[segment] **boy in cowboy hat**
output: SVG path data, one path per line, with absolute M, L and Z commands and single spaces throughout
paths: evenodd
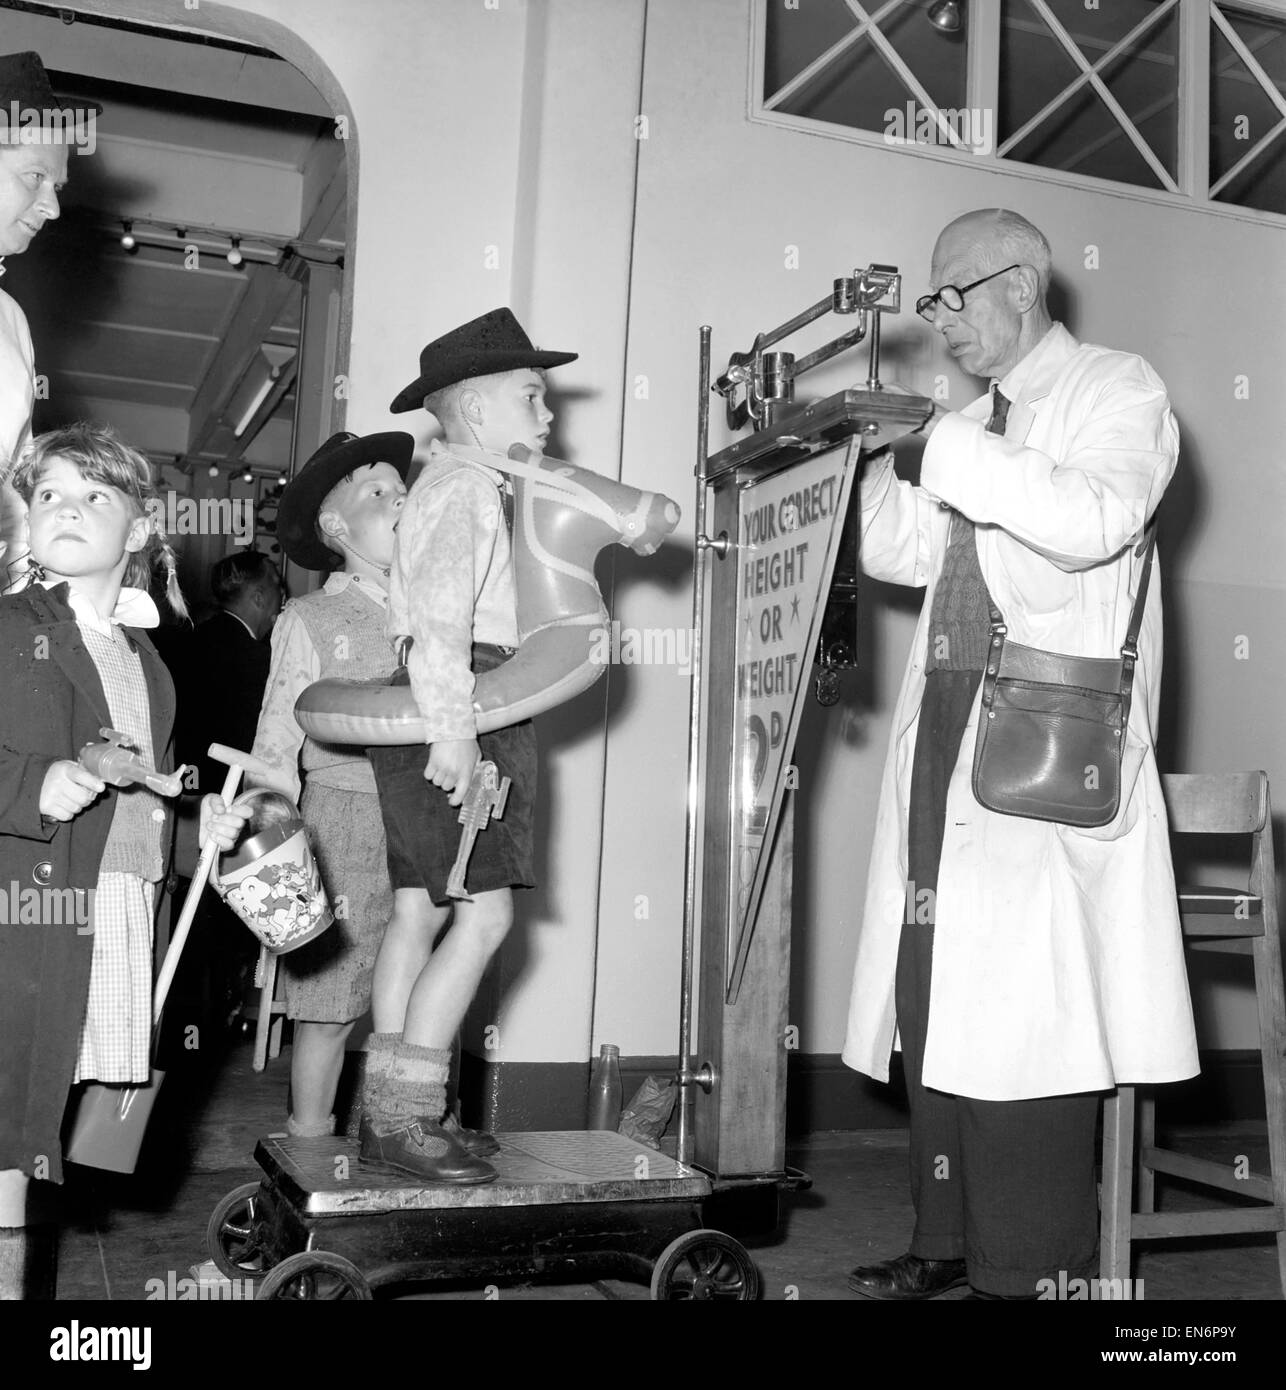
M 430 732 L 425 746 L 371 748 L 388 842 L 390 875 L 398 905 L 375 967 L 374 1032 L 370 1040 L 361 1132 L 362 1157 L 391 1164 L 430 1181 L 475 1183 L 493 1180 L 496 1171 L 482 1157 L 498 1149 L 493 1138 L 461 1129 L 446 1111 L 450 1048 L 481 980 L 512 921 L 512 887 L 533 887 L 532 816 L 535 785 L 535 736 L 530 722 L 478 736 L 473 705 L 474 678 L 511 657 L 518 643 L 505 475 L 455 454 L 453 444 L 495 452 L 502 460 L 514 442 L 542 452 L 554 417 L 545 402 L 544 369 L 576 360 L 573 353 L 537 351 L 509 309 L 500 307 L 426 345 L 420 356 L 420 374 L 391 404 L 393 414 L 425 407 L 440 421 L 444 438 L 431 443 L 427 464 L 410 492 L 399 527 L 390 588 L 388 634 L 404 646 L 406 667 L 395 679 L 407 681 Z M 445 888 L 461 836 L 457 815 L 479 758 L 493 760 L 512 783 L 503 819 L 491 823 L 475 844 L 466 882 L 472 900 L 456 903 L 454 923 L 440 946 L 432 948 L 452 909 Z
M 298 801 L 303 774 L 302 814 L 308 825 L 336 922 L 314 941 L 282 957 L 288 1016 L 295 1020 L 288 1131 L 302 1138 L 332 1134 L 334 1102 L 349 1033 L 370 1006 L 373 964 L 394 903 L 387 875 L 383 827 L 371 767 L 358 748 L 321 744 L 305 736 L 293 714 L 296 698 L 310 683 L 326 677 L 363 680 L 390 677 L 397 663 L 384 631 L 395 530 L 407 495 L 405 480 L 415 443 L 409 433 L 391 432 L 362 437 L 339 432 L 320 447 L 280 496 L 277 535 L 285 555 L 305 569 L 330 572 L 323 588 L 286 604 L 273 630 L 271 667 L 252 751 L 280 773 L 271 784 Z

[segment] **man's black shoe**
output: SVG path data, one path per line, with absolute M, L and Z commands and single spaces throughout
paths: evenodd
M 966 1263 L 964 1259 L 927 1260 L 909 1253 L 881 1263 L 854 1269 L 848 1277 L 848 1288 L 866 1297 L 884 1300 L 920 1300 L 932 1298 L 967 1283 Z

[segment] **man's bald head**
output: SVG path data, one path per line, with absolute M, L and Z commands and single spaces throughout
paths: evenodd
M 934 266 L 938 264 L 942 251 L 974 253 L 981 267 L 980 274 L 1014 263 L 1029 266 L 1036 271 L 1042 300 L 1048 291 L 1052 270 L 1052 252 L 1047 239 L 1037 227 L 1021 215 L 1006 209 L 987 209 L 967 213 L 947 225 L 940 234 L 934 251 Z
M 950 285 L 965 291 L 963 309 L 952 310 L 938 300 L 931 321 L 964 371 L 974 376 L 1003 377 L 1038 344 L 1052 325 L 1045 303 L 1051 276 L 1052 256 L 1048 241 L 1036 227 L 1020 215 L 1002 208 L 971 212 L 952 221 L 940 234 L 934 249 L 931 273 L 934 292 Z

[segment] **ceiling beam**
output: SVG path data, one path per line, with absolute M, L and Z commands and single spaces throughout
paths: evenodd
M 303 182 L 299 170 L 277 163 L 237 155 L 111 135 L 99 131 L 92 177 L 84 178 L 85 192 L 78 195 L 76 175 L 82 171 L 73 167 L 69 202 L 102 208 L 104 187 L 112 192 L 109 211 L 112 218 L 145 221 L 178 227 L 217 227 L 229 233 L 285 239 L 296 236 Z M 236 223 L 229 221 L 229 210 L 236 208 Z
M 39 50 L 46 68 L 101 80 L 175 92 L 214 100 L 327 117 L 333 114 L 321 95 L 294 65 L 280 59 L 252 53 L 233 54 L 223 45 L 211 45 L 173 34 L 107 26 L 86 21 L 68 24 L 55 17 L 5 10 L 4 25 L 6 51 Z M 201 13 L 192 6 L 188 17 L 195 19 Z M 183 5 L 175 6 L 181 19 Z
M 343 141 L 321 137 L 313 143 L 301 172 L 300 237 L 292 239 L 299 243 L 328 241 L 327 234 L 343 213 L 347 195 L 346 149 Z M 346 229 L 341 225 L 341 234 L 337 244 L 332 237 L 328 244 L 344 245 Z
M 267 268 L 256 268 L 195 396 L 192 403 L 189 453 L 199 454 L 212 435 L 252 356 L 281 316 L 291 296 L 302 292 L 290 275 Z M 346 194 L 345 150 L 342 142 L 322 138 L 316 141 L 299 179 L 303 197 L 299 213 L 298 243 L 318 242 L 341 215 Z
M 233 464 L 241 460 L 269 421 L 288 392 L 295 385 L 298 369 L 298 354 L 295 354 L 282 368 L 271 389 L 240 436 L 234 439 L 234 443 L 221 456 L 223 462 Z M 286 472 L 287 464 L 283 462 L 282 473 Z
M 192 401 L 187 453 L 199 455 L 219 423 L 227 404 L 259 347 L 282 314 L 291 295 L 299 292 L 294 282 L 273 267 L 256 266 L 246 272 L 247 284 Z

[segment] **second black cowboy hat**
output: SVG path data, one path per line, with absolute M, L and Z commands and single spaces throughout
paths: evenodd
M 365 436 L 344 432 L 334 434 L 309 459 L 283 492 L 278 505 L 277 536 L 284 553 L 295 563 L 309 570 L 326 570 L 338 567 L 343 558 L 323 543 L 316 530 L 317 516 L 327 495 L 347 474 L 358 468 L 380 462 L 390 463 L 405 481 L 414 448 L 414 438 L 405 432 L 393 431 Z
M 420 376 L 397 395 L 390 406 L 390 413 L 402 413 L 420 408 L 427 394 L 464 379 L 528 367 L 553 367 L 577 360 L 575 353 L 536 350 L 508 306 L 493 310 L 429 343 L 420 353 Z
M 11 117 L 16 111 L 19 124 L 16 133 L 20 136 L 31 113 L 60 112 L 74 113 L 79 120 L 90 113 L 101 114 L 102 106 L 94 102 L 59 98 L 54 92 L 39 54 L 33 51 L 0 55 L 0 143 L 5 143 Z

